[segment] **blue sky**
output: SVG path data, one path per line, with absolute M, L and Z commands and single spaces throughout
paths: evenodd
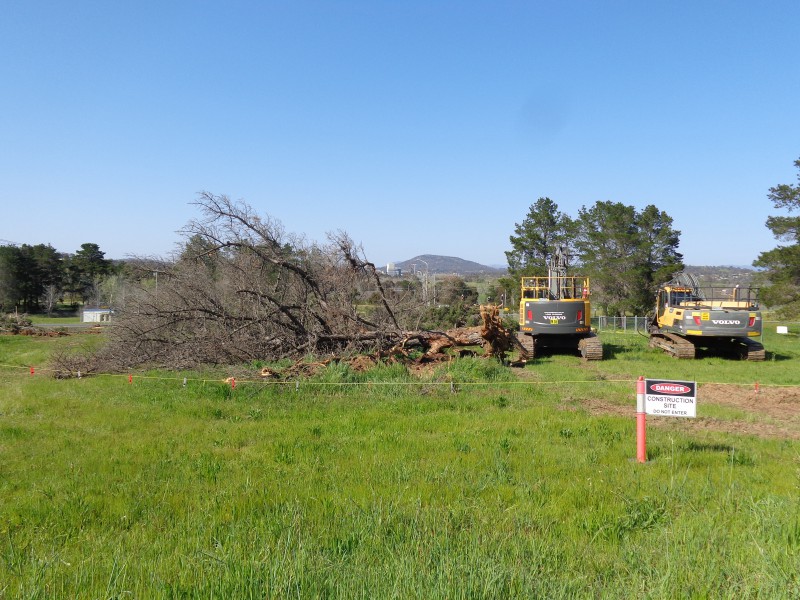
M 798 181 L 793 163 L 800 155 L 800 1 L 542 2 L 293 1 L 91 2 L 5 2 L 0 23 L 0 241 L 47 244 L 72 253 L 84 242 L 98 243 L 108 258 L 170 254 L 182 239 L 176 232 L 198 213 L 191 203 L 202 190 L 239 199 L 282 222 L 286 230 L 323 243 L 328 231 L 345 230 L 378 266 L 426 253 L 456 256 L 486 264 L 504 264 L 509 237 L 538 197 L 549 196 L 570 216 L 602 199 L 643 207 L 652 203 L 673 217 L 687 264 L 747 264 L 777 243 L 763 224 L 769 214 L 778 214 L 766 197 L 769 187 Z

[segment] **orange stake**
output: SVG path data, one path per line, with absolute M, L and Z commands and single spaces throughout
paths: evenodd
M 646 418 L 645 395 L 645 382 L 643 376 L 640 376 L 637 381 L 637 407 L 636 420 L 637 442 L 637 461 L 641 463 L 647 462 L 646 445 Z

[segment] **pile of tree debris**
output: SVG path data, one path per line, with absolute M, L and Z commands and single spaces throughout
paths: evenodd
M 433 362 L 451 359 L 455 348 L 480 348 L 480 355 L 504 358 L 517 344 L 514 334 L 504 328 L 496 306 L 481 306 L 482 325 L 443 331 L 420 330 L 422 308 L 419 298 L 402 288 L 385 286 L 377 270 L 344 232 L 329 234 L 327 245 L 306 244 L 303 238 L 286 234 L 278 221 L 256 215 L 248 205 L 204 192 L 196 202 L 203 217 L 189 223 L 183 232 L 187 240 L 180 254 L 170 261 L 138 259 L 142 275 L 136 290 L 126 293 L 125 303 L 117 308 L 108 343 L 97 358 L 106 370 L 122 370 L 146 365 L 177 369 L 208 365 L 236 365 L 292 359 L 300 370 L 311 355 L 324 362 L 348 360 L 366 356 L 375 361 Z M 358 304 L 354 298 L 367 289 L 373 299 L 368 305 Z
M 0 314 L 0 333 L 4 334 L 23 335 L 39 335 L 40 333 L 33 325 L 27 314 L 9 313 L 7 314 Z
M 344 363 L 357 372 L 369 370 L 379 363 L 389 364 L 399 362 L 405 364 L 427 365 L 451 360 L 455 357 L 473 356 L 494 357 L 504 362 L 508 354 L 515 350 L 520 352 L 520 360 L 512 364 L 518 366 L 525 364 L 526 352 L 515 336 L 504 327 L 499 315 L 499 308 L 493 304 L 480 307 L 483 322 L 482 326 L 457 328 L 446 331 L 424 331 L 408 332 L 390 348 L 371 354 L 358 354 L 354 356 L 332 356 L 322 361 L 308 361 L 302 358 L 285 369 L 263 368 L 259 374 L 266 379 L 290 379 L 310 376 L 333 362 Z

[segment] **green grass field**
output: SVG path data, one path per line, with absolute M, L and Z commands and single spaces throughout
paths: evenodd
M 464 358 L 417 378 L 396 365 L 361 374 L 333 365 L 313 381 L 272 385 L 241 379 L 233 389 L 220 374 L 152 372 L 127 375 L 55 380 L 46 371 L 52 348 L 98 342 L 100 335 L 51 338 L 0 337 L 0 598 L 633 598 L 797 598 L 800 594 L 800 474 L 799 423 L 787 422 L 786 436 L 751 433 L 771 419 L 756 408 L 702 402 L 704 384 L 739 394 L 760 382 L 766 399 L 775 394 L 800 408 L 800 349 L 797 336 L 765 335 L 769 360 L 755 364 L 714 358 L 680 362 L 650 350 L 637 335 L 603 335 L 609 359 L 587 364 L 572 356 L 547 356 L 520 370 L 489 361 Z M 638 376 L 699 381 L 698 419 L 654 422 L 648 432 L 649 463 L 635 463 L 635 380 Z M 741 427 L 741 434 L 726 433 L 725 425 Z
M 29 318 L 33 324 L 43 326 L 52 326 L 56 327 L 60 325 L 69 324 L 77 324 L 81 322 L 80 316 L 69 316 L 65 317 L 59 316 L 53 316 L 51 317 L 39 315 L 33 315 Z

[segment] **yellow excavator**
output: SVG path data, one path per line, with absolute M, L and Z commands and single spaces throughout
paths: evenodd
M 762 317 L 759 309 L 757 288 L 735 286 L 730 288 L 701 287 L 695 277 L 684 271 L 658 289 L 655 302 L 655 312 L 649 323 L 649 343 L 651 347 L 660 348 L 672 356 L 682 359 L 694 359 L 698 348 L 704 349 L 714 355 L 733 355 L 749 361 L 762 361 L 766 358 L 764 346 L 754 339 L 762 336 Z
M 549 260 L 547 277 L 521 277 L 521 296 L 519 308 L 519 325 L 518 340 L 529 358 L 533 358 L 543 350 L 562 350 L 578 352 L 586 360 L 602 360 L 603 348 L 600 340 L 591 329 L 591 315 L 589 277 L 567 276 L 567 254 L 560 246 Z

